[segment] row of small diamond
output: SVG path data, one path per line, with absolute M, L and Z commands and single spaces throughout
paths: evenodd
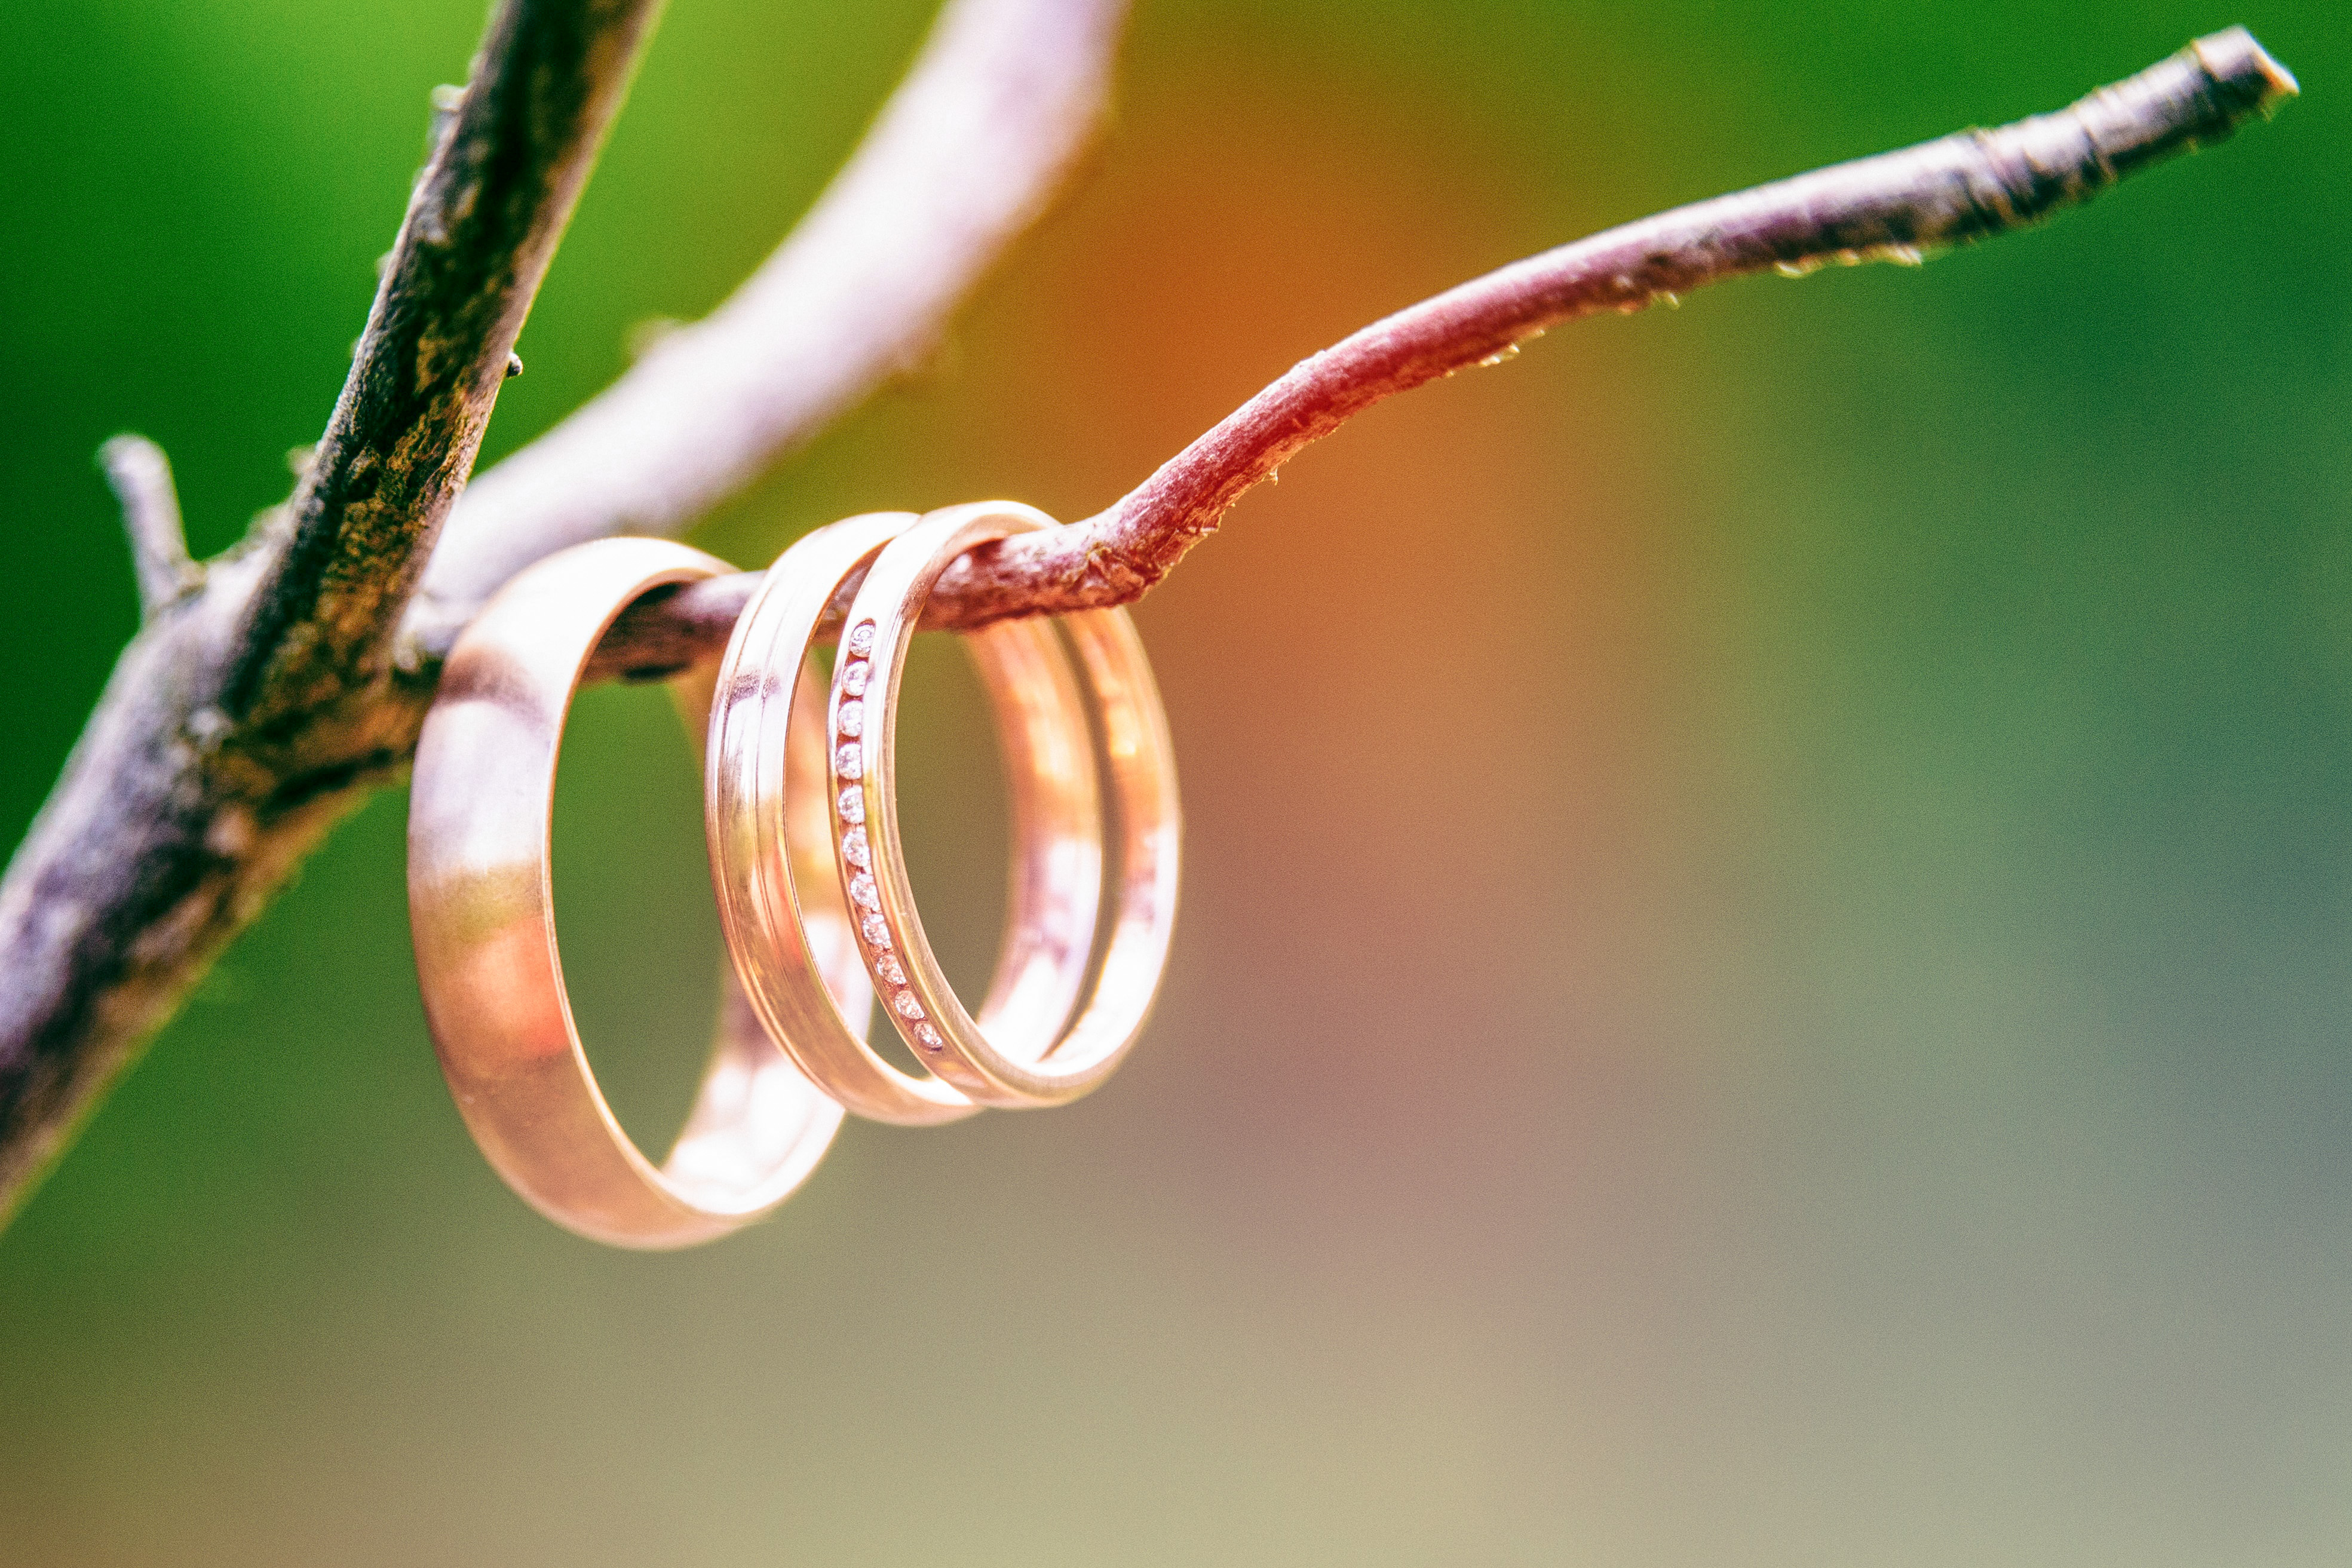
M 945 1041 L 908 985 L 904 967 L 892 950 L 892 935 L 879 910 L 878 890 L 873 876 L 862 783 L 864 768 L 865 698 L 872 674 L 871 654 L 877 635 L 875 624 L 868 620 L 853 629 L 844 641 L 845 661 L 836 677 L 841 698 L 835 706 L 835 773 L 848 782 L 840 789 L 836 804 L 844 827 L 840 841 L 842 860 L 856 872 L 846 884 L 861 933 L 868 946 L 867 961 L 893 1012 L 913 1026 L 915 1038 L 926 1050 L 941 1051 Z

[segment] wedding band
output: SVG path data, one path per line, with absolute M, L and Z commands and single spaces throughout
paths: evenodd
M 408 859 L 411 920 L 421 988 L 436 1048 L 459 1111 L 490 1163 L 519 1195 L 547 1217 L 582 1235 L 628 1248 L 674 1248 L 716 1238 L 752 1220 L 787 1197 L 822 1158 L 844 1114 L 766 1036 L 730 977 L 725 979 L 714 1056 L 688 1122 L 665 1166 L 656 1169 L 626 1137 L 596 1084 L 571 1014 L 553 925 L 550 833 L 555 767 L 564 718 L 587 657 L 623 607 L 649 591 L 731 570 L 720 560 L 669 541 L 623 538 L 556 553 L 515 577 L 490 602 L 453 647 L 420 737 L 412 782 Z M 829 915 L 835 937 L 826 975 L 849 1019 L 871 1006 L 844 905 L 819 904 L 806 915 L 814 936 Z M 698 746 L 709 714 L 712 677 L 708 672 L 678 677 L 672 687 Z M 812 723 L 806 749 L 824 747 L 822 727 Z
M 719 674 L 707 772 L 707 824 L 714 882 L 730 952 L 753 1008 L 809 1077 L 857 1114 L 899 1124 L 937 1124 L 980 1108 L 940 1077 L 905 1072 L 871 1048 L 816 980 L 807 956 L 820 945 L 802 939 L 803 898 L 813 886 L 829 902 L 843 894 L 828 823 L 855 796 L 801 779 L 799 756 L 815 771 L 826 767 L 826 696 L 807 672 L 807 655 L 820 621 L 844 581 L 919 518 L 900 512 L 854 517 L 809 535 L 779 558 L 739 622 Z M 980 1017 L 990 1032 L 1042 1054 L 1059 1034 L 1086 984 L 1101 891 L 1102 837 L 1099 789 L 1085 702 L 1069 661 L 1045 622 L 1005 622 L 962 640 L 995 715 L 1013 808 L 1007 933 Z M 845 875 L 862 876 L 873 855 L 854 813 L 837 850 Z M 849 965 L 862 964 L 856 938 L 843 928 L 843 952 Z M 887 983 L 897 971 L 886 962 L 877 971 Z M 814 838 L 814 853 L 794 849 Z
M 932 1071 L 980 1103 L 1017 1108 L 1067 1103 L 1102 1083 L 1138 1039 L 1164 972 L 1176 902 L 1180 821 L 1172 755 L 1163 708 L 1133 624 L 1122 610 L 1085 612 L 1061 618 L 1100 719 L 1115 831 L 1117 894 L 1107 946 L 1082 1010 L 1065 1033 L 1056 1020 L 1040 1030 L 1046 1000 L 1018 1014 L 1019 1030 L 1004 1030 L 986 1008 L 975 1021 L 941 974 L 915 909 L 899 834 L 895 784 L 897 695 L 908 644 L 929 593 L 948 565 L 969 549 L 1011 535 L 1056 526 L 1043 512 L 1012 503 L 983 503 L 931 512 L 879 551 L 848 611 L 829 712 L 839 866 L 886 1012 Z M 1001 621 L 969 641 L 1029 625 L 1050 639 L 1045 622 Z M 1040 949 L 1039 957 L 1066 967 L 1069 955 Z M 1049 782 L 1074 789 L 1075 773 Z M 1016 925 L 1007 948 L 1024 938 Z

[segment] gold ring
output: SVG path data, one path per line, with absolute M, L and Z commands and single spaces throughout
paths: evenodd
M 820 620 L 844 581 L 919 519 L 901 512 L 849 517 L 807 537 L 780 557 L 740 621 L 720 669 L 707 773 L 707 822 L 713 873 L 730 952 L 753 1008 L 809 1076 L 858 1115 L 902 1124 L 938 1124 L 980 1108 L 942 1078 L 902 1071 L 870 1047 L 816 981 L 798 932 L 802 900 L 813 876 L 828 901 L 842 896 L 841 876 L 861 877 L 873 862 L 858 795 L 824 787 L 826 698 L 809 673 L 808 653 Z M 1086 984 L 1101 891 L 1102 840 L 1099 791 L 1084 696 L 1069 660 L 1045 622 L 1005 622 L 962 640 L 994 713 L 1010 785 L 1012 881 L 1006 935 L 981 1016 L 992 1033 L 1042 1054 L 1059 1035 Z M 838 846 L 840 875 L 827 823 L 845 807 L 853 814 Z M 877 963 L 877 977 L 902 991 L 893 959 Z M 814 854 L 788 852 L 778 838 L 817 844 Z M 855 936 L 846 938 L 848 963 L 862 963 Z M 817 779 L 802 787 L 801 754 Z
M 647 591 L 729 571 L 719 559 L 668 541 L 627 538 L 588 544 L 546 558 L 505 586 L 453 647 L 421 734 L 412 782 L 408 866 L 412 928 L 423 998 L 438 1055 L 461 1115 L 492 1165 L 517 1193 L 554 1221 L 592 1239 L 633 1248 L 675 1248 L 722 1236 L 775 1207 L 804 1179 L 828 1147 L 844 1112 L 768 1040 L 731 978 L 725 980 L 714 1057 L 687 1124 L 666 1164 L 657 1169 L 630 1142 L 598 1089 L 570 1012 L 553 924 L 549 833 L 557 753 L 566 712 L 589 654 L 623 607 Z M 834 922 L 834 960 L 825 970 L 845 1017 L 859 1017 L 872 1003 L 842 904 L 810 911 L 812 927 Z M 711 705 L 708 670 L 675 680 L 672 689 L 698 745 Z M 806 750 L 823 748 L 823 733 L 813 723 Z
M 837 859 L 884 1010 L 932 1071 L 980 1103 L 1013 1108 L 1064 1103 L 1097 1087 L 1114 1071 L 1142 1030 L 1164 972 L 1176 905 L 1180 824 L 1172 748 L 1159 694 L 1131 621 L 1122 610 L 1091 611 L 1059 618 L 1099 720 L 1116 839 L 1110 931 L 1084 1007 L 1065 1030 L 1072 994 L 1058 982 L 1091 957 L 1096 902 L 1070 891 L 1080 882 L 1099 889 L 1098 863 L 1076 875 L 1086 852 L 1075 838 L 1053 839 L 1039 886 L 1016 863 L 1013 918 L 990 998 L 975 1021 L 941 974 L 916 912 L 898 829 L 894 777 L 898 695 L 908 642 L 931 589 L 950 561 L 979 544 L 1056 525 L 1036 509 L 1011 503 L 983 503 L 929 513 L 877 554 L 850 609 L 835 674 L 829 716 Z M 1011 768 L 1016 826 L 1028 814 L 1100 818 L 1075 801 L 1097 790 L 1090 742 L 1083 763 L 1065 746 L 1059 765 Z M 1024 627 L 1034 659 L 1010 674 L 999 723 L 1060 706 L 1054 671 L 1068 680 L 1069 658 L 1045 655 L 1054 638 L 1049 622 L 1001 621 L 967 641 L 974 645 Z M 1082 908 L 1086 937 L 1074 936 Z

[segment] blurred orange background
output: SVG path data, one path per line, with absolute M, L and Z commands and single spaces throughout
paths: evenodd
M 0 1244 L 0 1561 L 28 1563 L 2338 1563 L 2352 1545 L 2352 1061 L 2347 1061 L 2352 549 L 2347 549 L 2346 33 L 2323 5 L 2052 16 L 2036 8 L 1478 4 L 1146 6 L 1127 51 L 1118 122 L 1087 178 L 964 318 L 949 347 L 696 536 L 747 565 L 834 516 L 1004 495 L 1074 517 L 1099 508 L 1290 362 L 1395 307 L 1518 256 L 1684 200 L 2063 101 L 2244 19 L 2308 88 L 2280 119 L 2033 234 L 1931 264 L 1733 286 L 1636 319 L 1595 320 L 1373 413 L 1293 464 L 1139 608 L 1178 738 L 1188 815 L 1186 906 L 1160 1017 L 1129 1068 L 1078 1106 L 915 1133 L 858 1124 L 778 1218 L 691 1254 L 634 1257 L 572 1239 L 509 1197 L 465 1139 L 425 1040 L 406 946 L 397 793 L 348 823 L 163 1036 Z M 320 428 L 421 145 L 426 89 L 462 73 L 478 8 L 121 4 L 28 16 L 0 99 L 16 209 L 0 269 L 7 822 L 28 822 L 133 618 L 131 587 L 89 451 L 132 427 L 171 450 L 198 546 L 217 549 L 287 486 L 278 455 Z M 674 5 L 522 342 L 485 461 L 527 440 L 619 371 L 634 325 L 711 306 L 811 199 L 922 36 L 924 6 Z M 692 770 L 656 693 L 596 691 L 577 710 L 558 811 L 559 899 L 583 1029 L 628 1124 L 652 1144 L 682 1109 L 709 1030 L 719 954 Z M 1001 797 L 970 687 L 936 652 L 919 669 L 906 740 L 917 875 L 951 968 L 985 973 L 1001 882 Z

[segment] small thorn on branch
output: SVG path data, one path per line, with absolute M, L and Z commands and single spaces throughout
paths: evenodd
M 201 583 L 204 570 L 188 553 L 181 512 L 167 457 L 157 444 L 144 437 L 126 434 L 109 440 L 100 448 L 99 462 L 122 507 L 144 620 L 152 619 Z

